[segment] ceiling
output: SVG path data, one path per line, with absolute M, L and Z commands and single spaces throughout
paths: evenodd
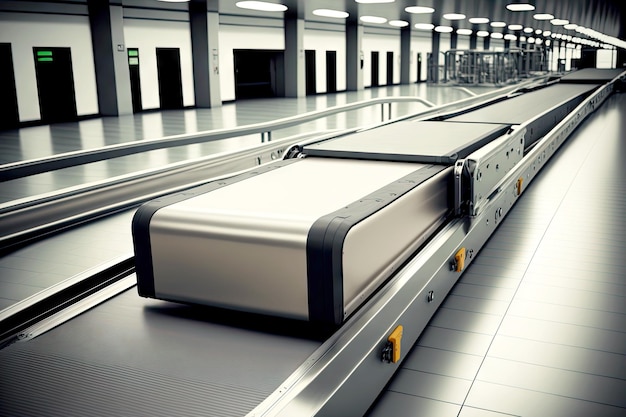
M 416 23 L 431 23 L 478 30 L 500 31 L 504 30 L 492 28 L 489 24 L 473 25 L 466 20 L 472 17 L 487 17 L 492 21 L 503 21 L 509 24 L 518 24 L 523 26 L 566 35 L 582 36 L 574 30 L 568 30 L 560 26 L 554 26 L 548 21 L 539 21 L 532 18 L 535 13 L 548 13 L 559 19 L 565 19 L 573 23 L 622 40 L 626 40 L 626 1 L 622 0 L 396 0 L 392 3 L 378 4 L 358 4 L 353 0 L 264 0 L 273 3 L 282 3 L 292 8 L 298 4 L 304 8 L 304 18 L 310 21 L 337 22 L 337 19 L 315 16 L 311 11 L 322 8 L 347 11 L 353 16 L 373 15 L 383 17 L 389 20 L 406 20 L 412 25 Z M 249 12 L 235 6 L 236 0 L 219 0 L 219 9 L 221 13 L 250 15 L 252 13 L 262 16 L 271 16 L 282 15 L 282 12 Z M 536 10 L 528 12 L 514 12 L 507 10 L 506 5 L 513 2 L 534 4 Z M 406 6 L 429 6 L 435 9 L 434 14 L 412 14 L 405 12 Z M 466 19 L 452 22 L 439 17 L 451 12 L 466 14 Z M 386 22 L 383 26 L 390 27 Z M 439 18 L 439 22 L 433 21 Z

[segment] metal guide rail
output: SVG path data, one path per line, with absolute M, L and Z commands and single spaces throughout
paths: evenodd
M 374 143 L 354 161 L 359 176 L 362 167 L 379 166 L 388 171 L 388 164 L 403 164 L 421 170 L 426 166 L 440 166 L 437 172 L 450 180 L 437 184 L 448 192 L 448 205 L 443 223 L 425 240 L 407 256 L 367 294 L 348 309 L 341 322 L 320 328 L 305 319 L 311 310 L 304 309 L 297 317 L 272 317 L 270 303 L 260 315 L 229 305 L 191 306 L 139 297 L 132 290 L 121 294 L 65 324 L 25 343 L 14 343 L 0 352 L 0 415 L 10 415 L 28 414 L 33 415 L 82 415 L 92 408 L 104 414 L 159 415 L 178 414 L 191 415 L 310 416 L 363 415 L 389 380 L 451 288 L 536 175 L 572 131 L 614 91 L 614 79 L 580 92 L 583 97 L 566 117 L 555 120 L 546 134 L 529 144 L 528 136 L 535 120 L 551 120 L 559 105 L 537 110 L 533 119 L 515 122 L 481 121 L 474 129 L 484 129 L 472 138 L 470 146 L 459 148 L 452 134 L 436 146 L 427 145 L 420 150 L 428 161 L 381 161 L 381 156 L 392 152 Z M 353 145 L 350 135 L 341 141 L 303 144 L 285 153 L 293 159 L 286 166 L 306 166 L 307 160 L 338 162 Z M 435 124 L 420 125 L 444 130 L 459 121 L 438 120 Z M 408 140 L 393 149 L 414 150 L 414 143 Z M 384 131 L 384 126 L 361 132 L 368 137 Z M 423 121 L 407 122 L 406 128 L 418 127 Z M 366 243 L 367 239 L 355 239 L 355 249 Z M 389 176 L 405 181 L 403 172 Z M 307 149 L 314 149 L 318 156 L 307 156 Z M 398 152 L 405 158 L 416 153 Z M 437 135 L 426 135 L 427 144 Z M 325 146 L 334 155 L 323 155 Z M 69 381 L 61 387 L 55 381 Z M 571 105 L 571 96 L 562 105 Z M 158 257 L 169 256 L 163 250 Z

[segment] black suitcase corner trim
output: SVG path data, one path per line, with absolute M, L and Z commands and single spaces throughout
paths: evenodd
M 319 218 L 311 227 L 307 236 L 306 250 L 307 276 L 307 289 L 309 321 L 322 324 L 341 325 L 345 319 L 343 292 L 343 270 L 342 259 L 344 242 L 351 228 L 363 220 L 389 205 L 421 184 L 449 167 L 440 165 L 431 165 L 419 169 L 400 179 L 343 208 Z

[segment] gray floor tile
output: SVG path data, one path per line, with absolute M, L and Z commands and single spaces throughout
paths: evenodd
M 460 408 L 460 405 L 419 397 L 393 392 L 388 392 L 370 411 L 367 415 L 370 417 L 386 417 L 390 416 L 399 417 L 413 417 L 417 416 L 424 417 L 452 417 L 457 416 Z

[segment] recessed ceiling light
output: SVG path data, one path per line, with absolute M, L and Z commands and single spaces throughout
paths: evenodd
M 413 26 L 417 29 L 420 30 L 432 30 L 434 27 L 434 25 L 429 23 L 417 23 Z
M 501 39 L 505 36 L 501 33 L 495 32 L 490 34 L 491 38 L 497 39 Z
M 542 34 L 542 30 L 540 29 L 536 29 L 535 32 L 536 35 L 538 35 Z
M 385 3 L 392 3 L 396 0 L 354 0 L 358 3 L 368 4 Z
M 462 35 L 466 35 L 468 36 L 472 34 L 472 30 L 468 29 L 458 29 L 456 32 L 457 34 Z
M 487 31 L 482 30 L 480 31 L 479 31 L 475 34 L 479 37 L 485 37 L 489 36 L 489 32 Z
M 535 39 L 535 43 L 538 44 L 542 44 L 543 42 L 544 41 L 540 38 L 536 38 L 538 39 Z
M 501 28 L 502 27 L 506 27 L 506 23 L 501 21 L 495 21 L 490 23 L 490 25 L 493 27 Z
M 396 27 L 405 27 L 409 25 L 409 22 L 401 20 L 391 20 L 390 22 L 389 20 L 389 25 Z
M 361 15 L 360 20 L 366 23 L 382 24 L 387 22 L 387 19 L 383 17 L 373 16 L 369 16 L 365 15 L 367 16 L 362 16 Z
M 405 11 L 409 13 L 420 14 L 426 14 L 433 13 L 434 9 L 430 7 L 418 6 L 410 6 L 405 8 Z
M 469 22 L 473 24 L 484 24 L 489 23 L 490 19 L 482 17 L 475 17 L 469 19 Z
M 513 3 L 508 5 L 507 4 L 506 8 L 511 11 L 517 12 L 518 11 L 530 11 L 535 10 L 535 8 L 532 4 L 524 3 Z
M 540 14 L 534 14 L 533 17 L 536 20 L 549 20 L 554 19 L 554 16 L 552 14 L 542 13 Z
M 564 24 L 564 28 L 570 30 L 574 30 L 579 26 L 576 24 L 570 23 L 565 25 Z
M 462 20 L 466 18 L 466 15 L 459 13 L 448 13 L 443 15 L 443 18 L 449 20 Z
M 523 29 L 523 26 L 521 25 L 515 24 L 511 24 L 513 25 L 509 25 L 508 28 L 509 30 L 518 31 Z
M 184 2 L 188 2 L 191 0 L 157 0 L 160 1 L 165 2 L 180 3 Z
M 558 26 L 562 26 L 570 23 L 568 22 L 570 21 L 563 19 L 553 19 L 549 22 L 553 25 Z
M 453 31 L 453 28 L 449 26 L 445 26 L 441 25 L 443 26 L 436 26 L 434 30 L 437 32 L 445 33 L 449 33 Z
M 312 11 L 312 13 L 317 16 L 327 17 L 334 18 L 347 18 L 349 15 L 349 13 L 342 11 L 327 9 L 317 9 Z
M 527 38 L 524 36 L 520 36 L 520 41 L 522 42 L 526 42 Z
M 286 6 L 281 4 L 272 3 L 260 1 L 241 1 L 236 3 L 236 7 L 247 9 L 259 11 L 276 12 L 282 12 L 288 9 Z
M 516 41 L 518 37 L 512 34 L 506 34 L 505 36 L 504 34 L 504 39 L 507 40 L 512 41 Z
M 529 27 L 525 27 L 523 31 L 526 33 L 531 33 L 535 30 L 533 28 Z
M 551 35 L 552 33 L 551 31 L 547 30 L 546 30 L 542 32 L 542 36 L 546 37 Z
M 527 40 L 527 42 L 533 44 L 531 43 L 535 43 L 535 38 L 533 37 L 528 37 Z

